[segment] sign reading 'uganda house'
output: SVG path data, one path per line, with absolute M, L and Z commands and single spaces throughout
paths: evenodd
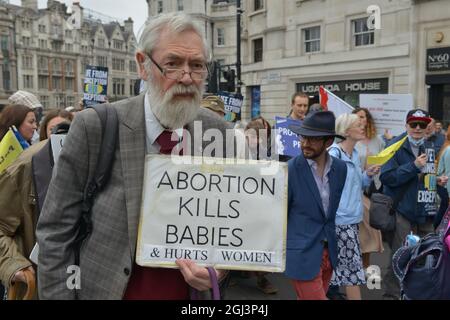
M 138 236 L 136 263 L 143 266 L 176 267 L 175 259 L 191 259 L 200 265 L 231 269 L 283 272 L 285 267 L 285 258 L 287 214 L 287 165 L 281 162 L 273 175 L 261 175 L 261 168 L 267 166 L 267 162 L 254 161 L 243 164 L 184 164 L 174 165 L 169 156 L 151 155 L 146 157 L 143 197 Z

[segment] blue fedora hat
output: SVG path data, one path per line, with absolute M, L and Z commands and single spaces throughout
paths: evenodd
M 292 125 L 288 128 L 295 133 L 302 136 L 313 137 L 323 136 L 336 137 L 345 140 L 345 138 L 341 136 L 336 134 L 335 129 L 335 116 L 333 112 L 329 111 L 321 111 L 310 114 L 306 117 L 300 125 Z

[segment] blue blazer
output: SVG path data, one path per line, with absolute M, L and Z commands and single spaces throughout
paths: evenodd
M 337 260 L 337 243 L 335 225 L 335 218 L 343 188 L 346 180 L 347 168 L 345 162 L 334 157 L 329 174 L 330 194 L 330 201 L 327 215 L 325 215 L 321 199 L 312 171 L 305 157 L 301 154 L 288 162 L 288 218 L 287 235 L 286 276 L 290 278 L 304 281 L 311 280 L 317 276 L 320 270 L 324 246 L 322 242 L 325 238 L 328 242 L 328 248 L 332 266 L 335 268 Z

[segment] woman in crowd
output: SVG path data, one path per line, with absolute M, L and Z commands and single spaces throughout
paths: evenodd
M 5 107 L 1 115 L 0 120 L 0 142 L 8 131 L 10 127 L 15 126 L 22 138 L 30 144 L 34 133 L 37 129 L 37 125 L 36 118 L 35 114 L 32 109 L 26 106 L 20 105 L 10 105 Z
M 370 254 L 383 252 L 382 236 L 380 231 L 371 227 L 369 223 L 370 192 L 381 187 L 381 183 L 379 179 L 379 175 L 376 175 L 373 180 L 370 190 L 366 188 L 364 193 L 363 200 L 364 212 L 363 219 L 359 226 L 360 230 L 360 236 L 363 265 L 366 270 L 370 265 Z M 385 142 L 377 135 L 377 131 L 374 120 L 368 109 L 364 108 L 357 108 L 352 112 L 360 117 L 361 123 L 364 127 L 365 133 L 365 138 L 362 140 L 357 142 L 355 146 L 358 153 L 362 170 L 364 170 L 368 167 L 367 160 L 368 156 L 376 155 L 385 148 Z
M 437 177 L 442 175 L 450 177 L 450 126 L 449 126 L 446 133 L 445 138 L 446 138 L 444 143 L 436 160 L 438 164 Z M 450 192 L 450 178 L 447 183 L 446 188 L 447 194 L 445 194 L 445 190 L 438 188 L 438 192 L 441 199 L 440 207 L 439 208 L 438 213 L 434 222 L 435 229 L 442 223 L 445 223 L 445 221 L 442 221 L 449 205 L 450 200 L 449 196 Z
M 36 241 L 35 233 L 38 211 L 39 198 L 40 191 L 37 184 L 36 175 L 32 163 L 33 157 L 43 152 L 48 153 L 49 136 L 53 127 L 64 121 L 70 122 L 71 114 L 65 111 L 56 110 L 49 113 L 44 120 L 41 131 L 41 141 L 24 150 L 12 165 L 0 174 L 0 280 L 5 287 L 10 289 L 13 284 L 17 289 L 17 296 L 22 299 L 27 291 L 29 298 L 36 297 L 30 289 L 35 286 L 35 270 L 36 266 L 29 258 Z M 51 176 L 52 163 L 39 163 L 41 170 L 45 164 L 51 168 L 40 172 L 40 176 L 48 171 Z M 32 136 L 31 132 L 18 130 L 26 139 Z M 1 124 L 5 120 L 2 113 Z M 9 121 L 5 126 L 12 125 Z M 23 115 L 27 110 L 23 109 Z
M 359 224 L 362 220 L 363 216 L 362 191 L 364 187 L 368 187 L 372 181 L 372 177 L 380 171 L 380 165 L 370 166 L 364 173 L 361 168 L 359 156 L 355 146 L 357 142 L 365 139 L 365 128 L 358 115 L 352 114 L 343 114 L 336 119 L 336 134 L 346 137 L 346 139 L 338 143 L 334 143 L 329 149 L 330 155 L 345 161 L 347 166 L 347 175 L 339 206 L 336 215 L 336 231 L 338 243 L 338 261 L 330 284 L 340 286 L 345 286 L 348 300 L 361 300 L 361 294 L 359 286 L 366 283 L 361 254 L 359 236 Z
M 50 137 L 51 131 L 54 127 L 61 123 L 65 121 L 70 123 L 73 119 L 73 117 L 72 113 L 65 110 L 56 109 L 52 109 L 47 112 L 41 125 L 40 134 L 40 141 L 42 141 Z

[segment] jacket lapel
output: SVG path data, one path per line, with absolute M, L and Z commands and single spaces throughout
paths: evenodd
M 120 121 L 119 135 L 120 151 L 125 191 L 128 222 L 128 227 L 129 241 L 131 252 L 131 256 L 134 257 L 135 253 L 137 237 L 137 231 L 139 222 L 142 194 L 145 156 L 145 126 L 144 103 L 144 95 L 132 99 L 126 108 L 122 108 L 123 112 Z
M 337 183 L 338 179 L 337 174 L 337 170 L 335 166 L 335 162 L 334 160 L 330 169 L 329 177 L 330 195 L 330 199 L 327 216 L 329 219 L 332 215 L 331 214 L 332 210 L 336 211 L 337 209 L 338 208 L 333 208 L 333 204 L 337 202 L 334 201 L 334 197 L 336 197 L 337 193 L 337 188 L 338 184 Z M 337 203 L 339 204 L 339 200 Z
M 306 184 L 310 190 L 316 202 L 318 203 L 322 213 L 325 216 L 324 208 L 323 207 L 322 200 L 320 196 L 319 190 L 313 175 L 312 170 L 307 161 L 303 156 L 304 155 L 300 155 L 302 169 L 298 171 L 300 173 L 305 172 L 304 177 Z M 303 179 L 303 177 L 299 177 L 299 179 Z

